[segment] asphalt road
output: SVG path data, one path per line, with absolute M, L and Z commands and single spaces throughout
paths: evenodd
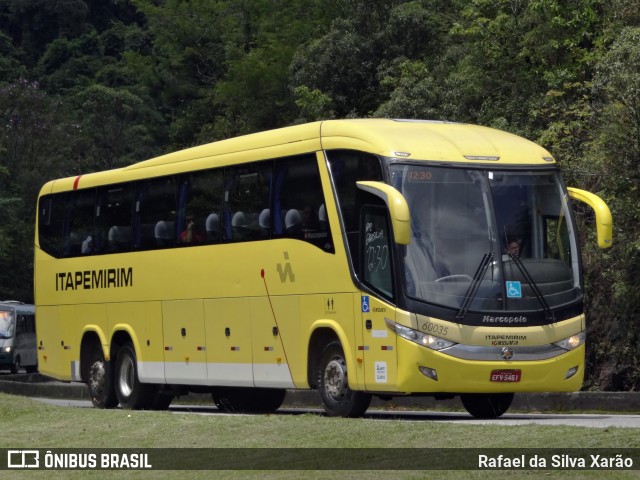
M 566 414 L 508 413 L 497 419 L 491 420 L 482 420 L 476 419 L 465 413 L 459 412 L 417 411 L 394 411 L 370 409 L 365 417 L 374 420 L 384 421 L 393 419 L 394 420 L 440 422 L 470 424 L 525 425 L 529 424 L 578 426 L 596 428 L 609 428 L 613 427 L 628 428 L 640 428 L 640 415 L 628 414 Z M 186 405 L 177 403 L 171 405 L 169 411 L 175 414 L 206 415 L 231 415 L 218 410 L 215 406 L 197 405 Z M 93 408 L 89 400 L 59 399 L 35 397 L 35 400 L 51 405 L 74 408 Z M 282 415 L 298 415 L 312 413 L 323 415 L 322 409 L 302 407 L 303 408 L 282 408 L 275 414 Z

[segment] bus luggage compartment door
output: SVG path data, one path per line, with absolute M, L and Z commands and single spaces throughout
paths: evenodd
M 203 385 L 207 383 L 206 344 L 204 323 L 203 300 L 176 300 L 162 302 L 164 345 L 165 375 L 167 383 Z

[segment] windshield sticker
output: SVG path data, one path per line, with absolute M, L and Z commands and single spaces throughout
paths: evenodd
M 522 289 L 521 282 L 519 281 L 507 281 L 506 283 L 507 295 L 508 298 L 522 298 Z

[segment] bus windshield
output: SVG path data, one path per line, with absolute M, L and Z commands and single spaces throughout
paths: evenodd
M 406 290 L 408 296 L 421 301 L 458 310 L 460 319 L 465 310 L 478 312 L 547 310 L 551 316 L 552 308 L 580 299 L 579 269 L 576 241 L 565 195 L 558 174 L 553 171 L 513 172 L 396 164 L 391 166 L 391 182 L 406 198 L 411 213 L 412 237 L 403 259 Z
M 0 311 L 0 339 L 4 339 L 13 338 L 15 331 L 15 325 L 14 321 L 13 316 L 10 311 Z

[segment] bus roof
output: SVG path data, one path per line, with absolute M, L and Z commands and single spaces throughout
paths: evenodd
M 495 129 L 475 125 L 423 120 L 359 119 L 323 121 L 287 127 L 228 139 L 174 152 L 118 169 L 64 179 L 45 185 L 42 193 L 60 191 L 182 172 L 185 168 L 184 162 L 190 162 L 189 169 L 203 169 L 312 152 L 320 150 L 348 149 L 359 150 L 374 154 L 413 160 L 432 161 L 440 163 L 457 163 L 523 166 L 548 165 L 555 162 L 550 153 L 540 146 L 521 137 Z

